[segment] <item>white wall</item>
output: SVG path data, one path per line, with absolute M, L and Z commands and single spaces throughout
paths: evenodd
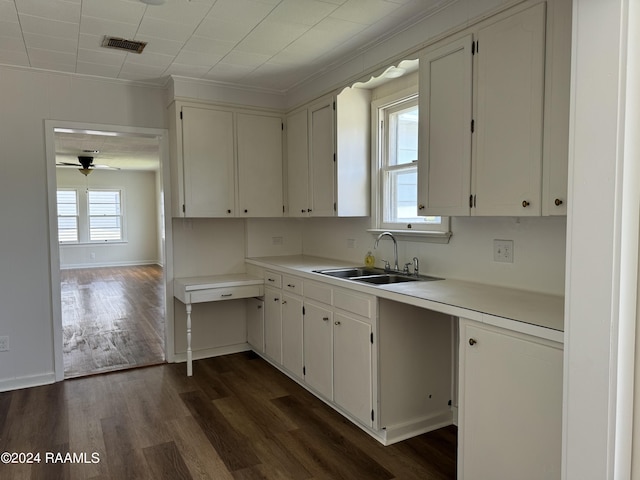
M 162 89 L 121 82 L 105 81 L 92 78 L 0 67 L 0 103 L 2 107 L 0 123 L 0 219 L 4 226 L 0 233 L 0 334 L 9 336 L 10 352 L 0 352 L 0 391 L 54 380 L 52 311 L 47 190 L 47 172 L 45 158 L 44 120 L 49 119 L 118 125 L 160 128 L 165 126 Z
M 95 170 L 87 178 L 75 169 L 56 168 L 57 183 L 59 188 L 107 188 L 122 189 L 123 196 L 124 227 L 126 242 L 115 244 L 96 244 L 60 245 L 60 268 L 79 268 L 96 266 L 133 265 L 159 263 L 158 236 L 158 206 L 156 192 L 156 172 L 146 171 L 119 171 Z M 91 258 L 92 252 L 95 258 Z
M 411 261 L 414 256 L 419 257 L 421 273 L 450 278 L 472 281 L 561 295 L 564 291 L 565 240 L 566 222 L 565 217 L 516 218 L 508 217 L 456 217 L 451 219 L 452 236 L 448 244 L 436 244 L 398 239 L 399 266 Z M 384 259 L 393 261 L 392 241 L 385 239 L 380 241 L 378 249 L 374 249 L 375 235 L 367 232 L 371 222 L 368 218 L 320 218 L 268 220 L 264 219 L 247 227 L 247 256 L 287 255 L 300 254 L 325 257 L 352 262 L 356 265 L 363 265 L 365 253 L 370 250 L 376 258 L 376 265 L 382 267 Z M 509 264 L 493 262 L 493 239 L 514 240 L 514 262 Z M 284 246 L 273 246 L 274 238 L 283 237 Z

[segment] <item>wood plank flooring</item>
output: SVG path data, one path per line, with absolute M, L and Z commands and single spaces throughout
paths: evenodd
M 155 265 L 61 270 L 62 325 L 63 329 L 63 352 L 66 378 L 98 373 L 164 362 L 164 292 L 162 267 Z
M 186 377 L 183 364 L 166 364 L 68 380 L 52 385 L 0 393 L 0 452 L 40 452 L 42 460 L 39 464 L 0 464 L 0 479 L 178 479 L 249 480 L 254 479 L 445 480 L 456 479 L 456 427 L 448 427 L 393 445 L 384 447 L 255 354 L 247 352 L 194 362 L 194 377 Z M 86 454 L 87 463 L 45 463 L 45 452 Z M 99 463 L 90 463 L 94 452 L 99 456 Z

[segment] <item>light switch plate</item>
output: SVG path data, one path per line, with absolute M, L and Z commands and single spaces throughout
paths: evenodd
M 495 262 L 513 263 L 514 244 L 513 240 L 502 240 L 494 239 L 493 244 L 493 253 Z

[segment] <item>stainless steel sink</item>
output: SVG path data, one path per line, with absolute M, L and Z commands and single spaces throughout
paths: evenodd
M 417 277 L 394 272 L 389 272 L 379 268 L 355 267 L 348 267 L 346 268 L 318 270 L 313 272 L 344 279 L 376 285 L 383 285 L 408 282 L 442 280 L 441 278 L 421 275 Z
M 318 273 L 322 274 L 340 278 L 346 278 L 361 277 L 373 275 L 381 275 L 386 273 L 383 269 L 363 267 L 348 267 L 346 268 L 331 269 L 321 270 L 317 270 L 313 272 Z

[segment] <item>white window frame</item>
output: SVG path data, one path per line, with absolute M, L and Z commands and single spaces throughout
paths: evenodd
M 66 245 L 75 244 L 79 243 L 80 237 L 80 210 L 78 190 L 74 188 L 57 188 L 56 195 L 57 214 L 58 222 L 58 243 L 62 245 Z M 59 192 L 73 192 L 75 195 L 75 203 L 76 215 L 62 215 L 60 211 L 57 193 Z M 59 226 L 60 218 L 75 218 L 76 228 L 76 236 L 75 240 L 61 240 L 60 235 L 60 228 Z
M 117 188 L 89 188 L 86 192 L 86 197 L 87 213 L 86 217 L 87 221 L 87 239 L 88 243 L 97 243 L 101 244 L 108 243 L 121 243 L 125 240 L 124 227 L 125 223 L 124 212 L 124 194 L 123 189 Z M 119 198 L 119 215 L 91 215 L 90 192 L 118 192 Z M 91 219 L 94 218 L 108 217 L 117 217 L 119 221 L 120 238 L 116 239 L 92 239 Z
M 76 241 L 67 241 L 61 242 L 58 235 L 58 243 L 62 246 L 85 245 L 90 244 L 94 245 L 99 244 L 118 244 L 127 243 L 126 230 L 125 193 L 124 189 L 119 187 L 105 188 L 83 188 L 59 186 L 56 191 L 75 191 L 77 203 L 77 231 L 78 237 Z M 115 191 L 119 192 L 120 198 L 120 239 L 111 239 L 91 240 L 90 223 L 89 191 Z
M 374 100 L 371 105 L 372 133 L 372 180 L 371 197 L 372 213 L 371 218 L 372 222 L 370 232 L 376 234 L 385 231 L 389 231 L 400 237 L 405 236 L 413 239 L 436 243 L 448 243 L 451 234 L 449 217 L 441 217 L 441 224 L 411 223 L 389 223 L 384 221 L 385 206 L 385 172 L 404 168 L 402 167 L 386 166 L 385 161 L 387 138 L 388 132 L 384 117 L 387 112 L 405 102 L 414 100 L 418 101 L 417 87 L 410 87 L 396 92 L 391 95 Z

